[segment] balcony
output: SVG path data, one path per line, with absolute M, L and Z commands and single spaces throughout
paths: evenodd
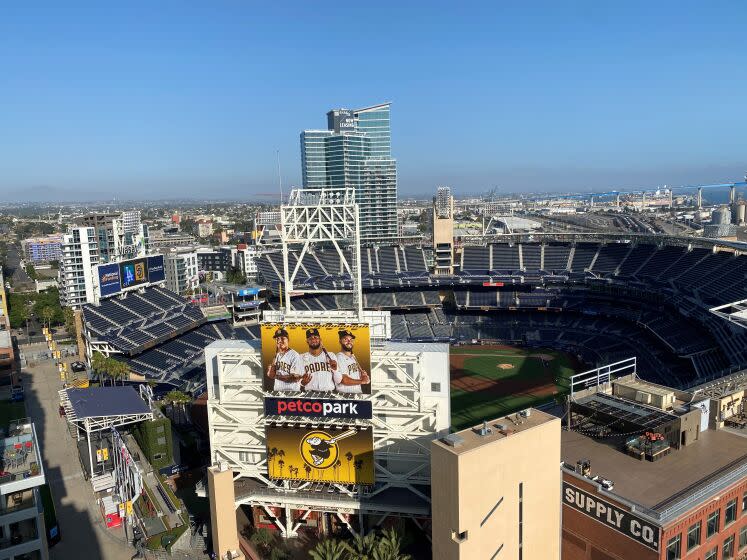
M 45 477 L 41 461 L 34 424 L 27 418 L 12 421 L 7 430 L 7 437 L 0 439 L 0 449 L 3 453 L 0 457 L 0 506 L 4 503 L 5 495 L 14 495 L 45 483 Z

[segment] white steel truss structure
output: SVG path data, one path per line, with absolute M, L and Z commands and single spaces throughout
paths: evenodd
M 302 293 L 352 293 L 354 310 L 360 316 L 362 312 L 360 248 L 359 210 L 355 200 L 355 189 L 351 188 L 295 189 L 290 193 L 288 204 L 281 206 L 281 233 L 284 270 L 285 307 L 287 312 L 292 311 L 291 296 Z M 351 284 L 349 289 L 344 286 L 332 289 L 306 288 L 295 283 L 304 257 L 309 250 L 316 245 L 331 245 L 338 253 L 341 264 L 340 275 L 349 275 Z M 289 267 L 289 251 L 300 248 L 298 259 L 293 267 Z M 345 251 L 346 246 L 351 248 L 350 252 Z
M 275 513 L 270 515 L 284 536 L 295 536 L 304 519 L 311 511 L 332 512 L 354 532 L 349 524 L 351 515 L 367 515 L 382 519 L 389 515 L 408 516 L 420 521 L 430 516 L 430 445 L 432 440 L 448 433 L 450 418 L 448 382 L 448 344 L 387 344 L 381 348 L 372 348 L 371 363 L 372 395 L 343 395 L 348 398 L 372 401 L 374 420 L 345 420 L 348 425 L 367 425 L 373 428 L 375 468 L 375 485 L 359 486 L 321 482 L 272 480 L 268 476 L 268 454 L 265 435 L 266 424 L 281 422 L 287 425 L 339 426 L 340 422 L 298 417 L 273 418 L 264 415 L 264 398 L 282 395 L 262 388 L 263 373 L 260 350 L 256 344 L 226 341 L 223 349 L 219 341 L 207 348 L 208 376 L 208 416 L 212 463 L 224 462 L 235 472 L 237 483 L 236 506 L 244 504 L 284 512 L 281 520 Z
M 735 325 L 743 328 L 747 328 L 747 299 L 737 301 L 711 308 L 710 312 L 730 322 Z

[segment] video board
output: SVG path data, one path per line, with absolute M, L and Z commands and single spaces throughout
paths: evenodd
M 120 273 L 118 264 L 114 263 L 115 264 L 100 265 L 98 268 L 98 280 L 101 297 L 112 295 L 117 293 L 121 290 L 120 281 Z
M 373 431 L 370 427 L 360 428 L 341 426 L 337 428 L 315 428 L 267 425 L 266 430 L 268 477 L 275 479 L 299 480 L 345 484 L 374 484 L 374 477 Z
M 148 274 L 147 259 L 143 258 L 120 262 L 119 264 L 120 274 L 120 281 L 122 289 L 124 289 L 144 284 L 148 282 Z
M 163 255 L 147 256 L 147 275 L 149 283 L 155 283 L 165 280 L 165 276 L 164 259 Z
M 350 395 L 371 393 L 370 374 L 370 334 L 368 325 L 355 323 L 263 323 L 261 327 L 262 362 L 264 371 L 263 386 L 266 391 L 295 392 L 301 391 L 335 393 Z

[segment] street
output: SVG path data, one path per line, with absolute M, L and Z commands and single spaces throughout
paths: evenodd
M 26 410 L 36 427 L 47 481 L 50 485 L 54 500 L 62 540 L 50 550 L 50 559 L 57 560 L 101 559 L 106 560 L 129 560 L 135 551 L 125 543 L 122 529 L 106 529 L 88 481 L 84 481 L 74 442 L 67 429 L 66 421 L 58 415 L 60 380 L 54 361 L 49 360 L 23 370 L 21 375 L 26 391 Z

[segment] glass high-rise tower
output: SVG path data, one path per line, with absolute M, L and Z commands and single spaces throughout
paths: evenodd
M 390 103 L 355 110 L 337 109 L 327 112 L 328 130 L 305 130 L 301 134 L 302 174 L 304 188 L 343 187 L 355 187 L 360 213 L 361 241 L 377 241 L 393 239 L 397 236 L 397 193 L 396 160 L 391 157 Z

